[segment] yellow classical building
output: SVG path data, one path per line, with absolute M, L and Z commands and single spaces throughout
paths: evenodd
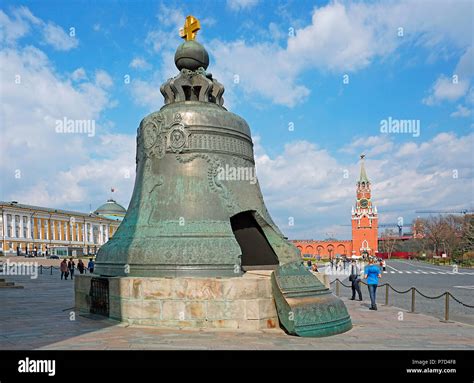
M 111 199 L 92 213 L 86 213 L 43 207 L 21 204 L 15 201 L 9 202 L 0 202 L 0 233 L 1 243 L 0 254 L 25 254 L 52 255 L 57 253 L 59 249 L 63 251 L 62 255 L 72 255 L 95 254 L 102 244 L 106 243 L 114 234 L 126 213 L 126 209 Z

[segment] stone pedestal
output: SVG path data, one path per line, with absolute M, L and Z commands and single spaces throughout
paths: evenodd
M 108 305 L 110 318 L 131 324 L 175 328 L 220 328 L 251 331 L 280 327 L 272 293 L 270 272 L 259 271 L 246 273 L 243 277 L 227 278 L 209 278 L 183 277 L 173 278 L 123 277 L 102 277 L 91 275 L 78 275 L 75 279 L 75 304 L 77 311 L 89 313 L 91 308 L 91 284 L 92 278 L 108 279 Z

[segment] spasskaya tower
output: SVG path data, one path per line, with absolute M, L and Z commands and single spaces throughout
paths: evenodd
M 374 256 L 378 249 L 378 218 L 377 209 L 371 199 L 371 183 L 367 176 L 365 166 L 365 156 L 363 153 L 360 157 L 361 160 L 360 175 L 357 185 L 356 198 L 356 203 L 352 210 L 352 255 L 360 256 L 367 255 Z

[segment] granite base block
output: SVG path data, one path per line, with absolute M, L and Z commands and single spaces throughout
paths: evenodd
M 280 327 L 271 288 L 270 273 L 260 272 L 250 272 L 241 277 L 229 278 L 200 278 L 192 277 L 162 278 L 132 277 L 101 277 L 108 280 L 108 297 L 109 317 L 129 324 L 152 326 L 167 328 L 189 328 L 232 329 L 246 331 L 253 331 Z M 91 280 L 98 277 L 88 274 L 75 277 L 75 305 L 77 310 L 84 313 L 91 311 Z

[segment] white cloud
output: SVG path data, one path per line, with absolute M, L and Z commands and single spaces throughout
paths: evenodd
M 12 46 L 21 38 L 25 36 L 30 32 L 32 28 L 36 28 L 42 36 L 44 43 L 51 46 L 56 50 L 67 51 L 78 46 L 78 40 L 65 32 L 63 28 L 51 22 L 45 22 L 33 15 L 31 11 L 26 7 L 22 6 L 13 9 L 11 12 L 12 18 L 0 10 L 0 42 Z
M 113 85 L 113 81 L 109 74 L 106 71 L 102 70 L 97 70 L 95 74 L 95 83 L 100 87 L 104 88 L 108 88 L 112 86 Z
M 467 117 L 471 116 L 472 112 L 471 109 L 468 108 L 462 105 L 457 105 L 456 111 L 450 114 L 450 116 L 455 117 Z
M 445 101 L 455 101 L 465 96 L 468 92 L 470 88 L 470 83 L 474 74 L 474 49 L 472 45 L 467 48 L 465 52 L 461 57 L 451 77 L 449 78 L 443 75 L 438 78 L 430 90 L 430 95 L 422 100 L 426 105 L 435 105 Z
M 293 106 L 305 100 L 310 93 L 306 86 L 298 81 L 301 75 L 311 70 L 329 71 L 339 73 L 353 72 L 365 68 L 377 59 L 388 57 L 402 44 L 420 46 L 431 50 L 460 49 L 467 49 L 471 43 L 470 36 L 472 7 L 469 3 L 426 1 L 415 3 L 410 1 L 390 2 L 379 3 L 342 3 L 336 2 L 314 9 L 310 25 L 295 29 L 295 37 L 288 37 L 288 25 L 278 27 L 287 34 L 287 46 L 283 47 L 274 43 L 280 39 L 269 38 L 272 42 L 247 43 L 242 41 L 212 41 L 208 47 L 215 58 L 211 70 L 225 79 L 232 80 L 235 74 L 241 75 L 243 85 L 227 89 L 233 98 L 239 99 L 231 94 L 240 91 L 249 94 L 258 94 L 280 105 Z M 455 89 L 449 89 L 444 82 L 439 84 L 438 94 L 442 97 L 454 97 Z M 273 36 L 277 26 L 270 24 L 268 36 Z M 460 87 L 456 88 L 458 93 L 467 91 L 462 81 Z M 399 28 L 403 28 L 404 33 L 403 37 L 398 36 Z
M 392 150 L 394 146 L 391 136 L 381 134 L 376 136 L 362 137 L 355 138 L 354 141 L 349 144 L 342 147 L 341 151 L 346 153 L 355 154 L 361 154 L 363 153 L 369 156 L 376 156 L 381 154 L 386 153 Z
M 259 0 L 227 0 L 227 5 L 230 9 L 234 11 L 238 11 L 252 8 L 258 4 Z
M 74 81 L 79 81 L 87 79 L 87 76 L 85 71 L 83 67 L 76 69 L 71 75 L 71 79 Z
M 259 94 L 268 99 L 272 99 L 274 103 L 282 105 L 293 106 L 303 101 L 310 93 L 307 87 L 295 84 L 297 75 L 288 69 L 287 64 L 282 64 L 283 58 L 275 58 L 273 52 L 278 51 L 278 47 L 274 45 L 265 43 L 249 46 L 243 41 L 228 43 L 217 40 L 210 43 L 209 47 L 214 59 L 212 71 L 216 78 L 226 85 L 226 93 L 242 92 L 248 95 Z
M 0 9 L 0 42 L 8 44 L 11 44 L 28 33 L 29 29 L 29 25 L 26 21 L 19 19 L 13 20 Z
M 74 37 L 65 32 L 63 28 L 50 22 L 48 22 L 44 27 L 43 32 L 43 36 L 46 43 L 50 45 L 57 50 L 63 51 L 67 51 L 74 48 L 78 46 L 78 40 Z
M 135 139 L 134 135 L 126 136 L 109 133 L 109 122 L 102 119 L 101 114 L 112 104 L 107 90 L 111 83 L 110 77 L 105 71 L 96 70 L 94 82 L 88 82 L 84 71 L 81 67 L 68 77 L 58 73 L 43 51 L 30 46 L 23 48 L 8 48 L 0 51 L 0 77 L 7 80 L 2 82 L 1 103 L 2 130 L 0 144 L 1 159 L 0 164 L 0 173 L 2 181 L 1 199 L 22 201 L 28 203 L 54 207 L 72 207 L 91 203 L 96 205 L 107 198 L 107 191 L 110 186 L 115 186 L 122 191 L 121 198 L 126 203 L 133 187 Z M 64 118 L 75 120 L 86 120 L 95 122 L 95 136 L 78 133 L 56 133 L 56 122 Z M 21 82 L 17 85 L 14 80 L 17 73 L 21 73 Z M 130 178 L 125 178 L 127 168 L 130 172 Z M 72 78 L 82 81 L 76 84 L 72 82 Z
M 282 153 L 274 156 L 268 155 L 257 137 L 255 142 L 257 173 L 267 207 L 280 228 L 291 238 L 326 238 L 329 226 L 338 238 L 350 238 L 350 229 L 337 225 L 349 224 L 351 208 L 355 200 L 355 184 L 359 175 L 358 155 L 354 155 L 354 161 L 346 163 L 310 142 L 300 141 L 287 144 Z M 415 215 L 415 210 L 435 208 L 460 209 L 473 204 L 472 188 L 473 166 L 472 148 L 474 144 L 474 134 L 459 137 L 453 133 L 441 133 L 430 140 L 420 143 L 416 141 L 406 143 L 399 147 L 393 146 L 384 156 L 376 157 L 368 155 L 366 165 L 368 175 L 373 184 L 373 199 L 378 208 L 381 222 L 396 222 L 397 217 L 402 216 L 408 223 Z M 375 141 L 376 137 L 358 138 L 346 147 L 360 147 L 360 142 Z M 295 226 L 288 226 L 288 217 L 294 217 Z M 346 173 L 349 177 L 343 178 Z
M 145 81 L 137 79 L 138 80 L 132 80 L 131 87 L 131 93 L 134 100 L 137 104 L 143 106 L 147 107 L 151 111 L 156 111 L 163 102 L 163 97 L 160 91 L 160 80 L 155 79 L 150 81 Z
M 132 68 L 137 69 L 150 69 L 151 67 L 151 65 L 144 59 L 140 57 L 136 57 L 130 62 L 129 66 Z
M 423 103 L 430 106 L 435 105 L 443 101 L 455 101 L 464 96 L 469 88 L 469 83 L 467 80 L 455 81 L 453 83 L 453 78 L 449 78 L 444 76 L 440 76 L 436 81 L 431 90 L 429 96 L 423 99 Z

